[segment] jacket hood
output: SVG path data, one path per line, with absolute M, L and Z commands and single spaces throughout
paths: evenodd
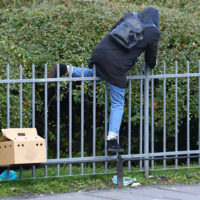
M 154 24 L 158 27 L 159 27 L 159 23 L 160 17 L 159 13 L 157 9 L 152 7 L 149 7 L 143 10 L 143 11 L 139 13 L 139 17 L 143 22 L 145 24 L 153 23 Z

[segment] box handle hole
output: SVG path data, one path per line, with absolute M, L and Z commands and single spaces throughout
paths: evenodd
M 18 133 L 18 136 L 25 136 L 25 133 Z

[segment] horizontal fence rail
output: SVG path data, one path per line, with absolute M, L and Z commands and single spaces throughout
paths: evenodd
M 60 77 L 60 71 L 57 69 L 57 78 L 47 78 L 48 68 L 47 64 L 44 65 L 44 76 L 40 78 L 36 78 L 36 66 L 32 65 L 31 77 L 23 78 L 26 72 L 20 64 L 17 77 L 11 78 L 13 75 L 9 64 L 4 73 L 0 77 L 0 88 L 3 95 L 1 105 L 6 101 L 6 106 L 2 106 L 1 111 L 6 112 L 6 121 L 1 128 L 37 127 L 37 111 L 43 116 L 42 128 L 38 128 L 43 131 L 43 136 L 46 140 L 47 154 L 48 162 L 38 165 L 31 165 L 32 169 L 32 173 L 28 178 L 37 178 L 37 168 L 44 167 L 44 177 L 52 177 L 49 173 L 49 169 L 51 165 L 56 165 L 56 173 L 53 175 L 58 177 L 63 176 L 63 165 L 67 165 L 67 173 L 65 170 L 65 176 L 92 174 L 110 174 L 108 162 L 114 162 L 118 159 L 117 155 L 108 155 L 106 150 L 109 115 L 109 96 L 107 84 L 102 85 L 104 98 L 104 109 L 99 114 L 98 103 L 98 84 L 102 79 L 96 76 L 96 66 L 93 67 L 93 77 L 84 77 L 84 64 L 81 65 L 81 77 L 73 77 L 71 64 L 69 70 L 69 75 L 64 77 Z M 186 67 L 186 73 L 178 73 L 178 61 L 174 63 L 175 73 L 171 74 L 166 73 L 167 66 L 165 61 L 162 66 L 163 70 L 162 74 L 154 74 L 154 69 L 151 70 L 143 64 L 140 64 L 138 75 L 132 75 L 131 70 L 127 75 L 127 105 L 125 112 L 127 112 L 127 150 L 121 157 L 124 163 L 127 163 L 127 172 L 138 167 L 138 171 L 144 171 L 147 177 L 150 170 L 156 170 L 156 161 L 162 160 L 162 170 L 169 169 L 167 166 L 167 160 L 173 160 L 170 169 L 175 169 L 180 168 L 179 163 L 181 159 L 185 159 L 187 168 L 194 167 L 192 159 L 198 160 L 195 167 L 200 167 L 200 67 L 200 63 L 198 60 L 198 72 L 190 73 L 190 64 L 187 60 Z M 168 107 L 167 103 L 169 96 L 169 92 L 172 88 L 168 84 L 169 79 L 173 81 L 173 104 L 174 106 L 173 113 L 174 119 L 173 136 L 168 134 Z M 179 121 L 180 103 L 180 89 L 179 80 L 185 79 L 185 90 L 186 99 L 183 103 L 185 111 L 185 120 L 182 125 Z M 89 130 L 90 134 L 91 156 L 87 156 L 86 147 L 86 140 L 85 136 L 87 131 L 85 125 L 87 119 L 87 115 L 91 115 L 92 119 L 90 123 L 91 130 Z M 87 82 L 91 83 L 92 99 L 92 109 L 91 113 L 87 113 L 87 106 L 85 102 L 87 99 Z M 191 114 L 192 106 L 196 106 L 197 129 L 191 133 Z M 65 119 L 61 118 L 63 106 L 63 84 L 67 84 L 66 88 L 68 97 L 64 100 L 68 102 L 64 107 L 68 113 Z M 160 105 L 162 122 L 159 129 L 162 134 L 158 136 L 155 131 L 157 127 L 156 114 L 158 106 Z M 179 149 L 179 145 L 182 139 L 179 130 L 180 124 L 186 128 L 185 149 Z M 136 133 L 134 129 L 135 106 L 135 100 L 138 104 L 139 119 Z M 16 118 L 19 122 L 13 122 L 15 118 L 12 111 L 13 103 L 16 97 L 20 97 L 15 104 L 19 104 Z M 76 95 L 80 104 L 80 113 L 78 117 L 73 112 L 74 104 Z M 98 151 L 98 140 L 100 131 L 104 141 L 104 146 L 103 151 Z M 54 135 L 49 134 L 52 129 L 49 118 L 53 114 L 55 115 Z M 77 119 L 80 126 L 79 133 L 81 138 L 76 138 L 73 131 L 76 126 Z M 102 122 L 104 130 L 98 128 L 97 120 L 100 114 L 104 119 Z M 21 165 L 19 169 L 20 179 L 26 179 L 27 177 L 23 175 L 25 165 Z M 56 113 L 51 114 L 50 106 L 53 100 L 56 102 Z M 54 98 L 49 98 L 49 87 L 54 83 Z M 79 141 L 80 147 L 77 151 L 73 147 L 74 138 Z M 80 171 L 74 175 L 73 169 L 75 164 L 80 164 Z M 166 145 L 169 138 L 174 141 L 173 150 Z M 197 80 L 197 91 L 192 88 L 191 79 Z M 43 87 L 42 96 L 38 96 L 37 89 L 38 84 Z M 191 149 L 191 137 L 195 137 L 196 143 L 195 148 Z M 52 141 L 56 142 L 55 151 L 55 155 L 50 151 L 52 147 Z M 133 95 L 135 91 L 132 89 L 139 87 L 137 100 Z M 62 128 L 66 124 L 68 134 L 63 136 Z M 28 98 L 30 102 L 30 109 L 26 112 L 26 101 Z M 134 146 L 134 138 L 138 138 L 138 150 Z M 156 103 L 157 97 L 162 98 L 162 104 L 158 105 Z M 91 163 L 91 171 L 87 174 L 87 163 Z M 161 145 L 162 151 L 157 152 L 156 148 L 156 144 Z M 97 163 L 103 163 L 103 168 L 99 171 Z M 197 93 L 198 98 L 194 102 L 191 98 Z M 67 149 L 64 158 L 61 149 Z M 156 90 L 157 85 L 162 86 L 160 91 Z M 37 102 L 41 102 L 41 107 L 37 107 Z M 18 127 L 12 127 L 12 125 L 18 123 Z M 79 83 L 78 89 L 73 86 Z M 15 87 L 16 94 L 12 94 Z M 79 154 L 74 157 L 74 152 Z M 64 138 L 65 143 L 61 140 Z M 74 92 L 77 89 L 78 93 Z

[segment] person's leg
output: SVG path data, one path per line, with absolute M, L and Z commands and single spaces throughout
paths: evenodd
M 60 73 L 60 77 L 64 76 L 62 75 L 67 75 L 69 74 L 70 66 L 71 65 L 67 65 L 60 63 L 55 63 L 51 69 L 48 73 L 48 78 L 56 78 L 57 76 L 57 67 L 59 66 Z M 72 77 L 81 77 L 82 75 L 82 69 L 79 67 L 71 66 L 71 71 Z M 93 75 L 93 69 L 83 68 L 84 73 L 84 77 L 92 77 Z
M 111 108 L 109 124 L 109 130 L 107 138 L 108 141 L 113 141 L 114 139 L 114 143 L 112 142 L 111 146 L 108 147 L 108 151 L 110 149 L 112 152 L 112 145 L 116 146 L 114 149 L 116 148 L 116 151 L 120 149 L 122 150 L 122 149 L 117 143 L 117 139 L 119 136 L 119 132 L 121 124 L 123 114 L 124 110 L 124 102 L 125 88 L 121 88 L 117 86 L 113 85 L 109 83 L 110 92 L 111 104 Z M 118 145 L 118 148 L 117 146 L 115 145 Z
M 73 77 L 81 77 L 82 75 L 82 68 L 73 66 L 71 68 L 71 72 Z M 92 77 L 93 75 L 93 69 L 83 68 L 84 76 L 85 77 Z M 69 65 L 67 67 L 69 72 Z

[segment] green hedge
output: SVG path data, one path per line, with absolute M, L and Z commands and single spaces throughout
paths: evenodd
M 44 76 L 44 64 L 48 63 L 48 70 L 52 64 L 57 61 L 80 66 L 83 62 L 86 66 L 93 50 L 98 43 L 109 31 L 113 24 L 119 20 L 127 11 L 135 11 L 140 12 L 144 7 L 153 6 L 159 9 L 161 17 L 160 24 L 160 29 L 162 33 L 161 39 L 159 44 L 158 59 L 158 64 L 154 72 L 159 74 L 163 73 L 163 62 L 166 61 L 166 73 L 175 73 L 174 61 L 178 61 L 179 73 L 187 73 L 186 60 L 190 60 L 190 72 L 198 72 L 199 46 L 198 48 L 199 32 L 199 24 L 197 11 L 198 1 L 186 1 L 181 0 L 177 1 L 154 1 L 148 0 L 141 3 L 137 1 L 53 1 L 17 1 L 13 2 L 5 0 L 0 2 L 0 60 L 1 68 L 0 79 L 6 79 L 6 65 L 10 63 L 11 73 L 11 78 L 19 78 L 19 64 L 23 65 L 23 78 L 31 78 L 32 74 L 32 64 L 36 64 L 36 77 L 40 78 Z M 155 114 L 155 147 L 157 151 L 162 151 L 163 99 L 163 80 L 155 80 L 155 98 L 154 102 Z M 166 99 L 167 110 L 166 120 L 167 126 L 167 146 L 168 150 L 174 150 L 174 128 L 175 124 L 174 101 L 175 81 L 171 79 L 167 79 L 167 101 Z M 180 149 L 184 149 L 186 142 L 185 119 L 186 121 L 186 104 L 187 100 L 186 91 L 187 78 L 180 78 L 178 84 L 179 105 L 178 106 Z M 78 157 L 80 150 L 80 84 L 76 82 L 73 86 L 73 146 L 74 148 L 73 155 Z M 198 78 L 191 78 L 190 82 L 191 90 L 190 94 L 191 142 L 192 148 L 196 148 L 197 143 L 198 113 Z M 137 152 L 139 141 L 139 129 L 140 115 L 139 92 L 140 81 L 134 81 L 132 85 L 132 135 L 133 151 Z M 85 83 L 85 105 L 86 113 L 91 113 L 91 115 L 85 114 L 85 150 L 87 155 L 91 155 L 92 149 L 92 144 L 90 144 L 92 139 L 92 83 Z M 100 83 L 97 87 L 97 145 L 97 153 L 100 154 L 104 151 L 104 115 L 102 111 L 104 108 L 104 83 Z M 61 129 L 62 145 L 67 146 L 60 152 L 64 157 L 68 152 L 68 83 L 61 83 L 61 90 L 62 94 L 61 103 Z M 55 147 L 56 132 L 56 96 L 52 97 L 51 94 L 55 92 L 55 84 L 49 84 L 49 101 L 51 100 L 49 107 L 49 144 Z M 11 84 L 11 127 L 19 127 L 19 85 Z M 36 125 L 40 133 L 43 134 L 44 105 L 43 98 L 44 84 L 37 84 L 36 119 Z M 32 84 L 23 86 L 23 106 L 24 126 L 31 126 L 31 90 Z M 0 124 L 0 128 L 6 128 L 6 100 L 6 85 L 0 85 L 0 91 L 1 95 L 0 116 L 1 120 Z M 124 116 L 121 130 L 121 134 L 123 146 L 127 147 L 127 118 L 128 112 L 126 103 Z M 141 56 L 136 66 L 133 70 L 132 74 L 139 74 L 139 62 L 143 62 L 143 56 Z M 56 152 L 56 148 L 51 148 L 48 155 L 53 156 Z

